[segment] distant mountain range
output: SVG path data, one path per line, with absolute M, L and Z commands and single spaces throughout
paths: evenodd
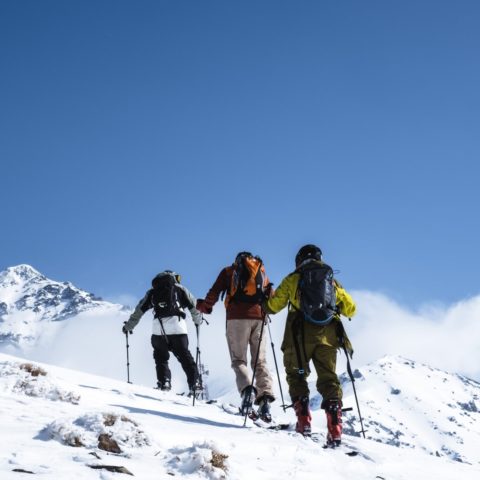
M 42 335 L 55 329 L 54 322 L 62 322 L 85 312 L 106 311 L 125 311 L 127 307 L 105 301 L 91 293 L 81 290 L 69 282 L 58 282 L 48 278 L 29 265 L 24 264 L 11 267 L 0 273 L 0 342 L 22 347 L 35 344 Z

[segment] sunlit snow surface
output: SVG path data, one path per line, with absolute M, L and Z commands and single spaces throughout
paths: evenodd
M 471 464 L 456 462 L 440 452 L 440 457 L 428 454 L 425 449 L 400 448 L 345 435 L 347 447 L 333 451 L 291 432 L 271 432 L 255 426 L 249 421 L 246 428 L 242 428 L 243 418 L 223 412 L 220 402 L 209 405 L 198 400 L 194 408 L 189 398 L 123 382 L 48 365 L 40 365 L 0 353 L 0 398 L 1 434 L 0 479 L 17 479 L 25 475 L 12 471 L 18 469 L 34 472 L 44 478 L 113 479 L 122 474 L 92 469 L 89 465 L 113 465 L 125 467 L 139 479 L 171 478 L 212 479 L 226 478 L 239 479 L 376 479 L 479 479 L 480 459 L 469 458 Z M 415 400 L 400 402 L 403 393 L 388 393 L 388 382 L 382 383 L 382 374 L 372 372 L 379 366 L 370 366 L 363 375 L 371 375 L 369 390 L 360 388 L 365 402 L 369 402 L 369 392 L 384 387 L 378 394 L 391 395 L 408 410 Z M 108 453 L 97 448 L 97 437 L 103 433 L 116 440 L 122 453 Z M 394 358 L 382 359 L 408 382 L 410 367 Z M 444 390 L 435 391 L 433 387 L 428 397 L 422 397 L 436 410 L 443 405 Z M 417 436 L 431 442 L 430 429 L 417 409 Z M 439 387 L 444 383 L 441 373 L 417 365 L 416 371 L 438 377 Z M 314 411 L 314 430 L 324 430 L 321 411 Z M 458 408 L 458 417 L 465 423 L 479 413 L 470 410 L 470 417 L 459 414 L 468 410 Z M 223 458 L 223 469 L 212 465 L 212 457 Z M 43 373 L 33 377 L 30 365 L 41 367 Z M 352 447 L 361 454 L 351 457 L 344 454 Z M 293 419 L 290 411 L 279 416 L 279 420 Z M 406 387 L 400 382 L 396 386 L 400 390 Z M 438 415 L 431 420 L 441 423 Z M 471 386 L 462 384 L 468 393 Z M 388 412 L 379 412 L 383 416 L 388 416 Z M 375 427 L 367 420 L 370 429 Z M 385 366 L 386 378 L 389 366 Z

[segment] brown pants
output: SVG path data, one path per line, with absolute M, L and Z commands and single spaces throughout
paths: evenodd
M 247 365 L 247 350 L 250 345 L 251 367 L 253 371 L 258 350 L 259 352 L 255 376 L 255 385 L 257 392 L 257 399 L 260 399 L 264 394 L 273 397 L 272 378 L 267 366 L 266 357 L 266 345 L 267 327 L 264 327 L 261 345 L 259 345 L 260 335 L 262 327 L 262 320 L 238 319 L 233 320 L 227 320 L 227 327 L 226 336 L 231 359 L 231 364 L 236 376 L 236 382 L 238 390 L 241 393 L 247 386 L 251 385 L 252 377 Z

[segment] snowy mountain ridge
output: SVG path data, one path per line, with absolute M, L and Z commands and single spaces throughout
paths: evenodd
M 3 435 L 9 441 L 0 443 L 0 472 L 2 479 L 17 479 L 21 471 L 40 475 L 44 478 L 112 479 L 118 476 L 103 469 L 114 468 L 120 473 L 129 473 L 144 480 L 175 477 L 190 479 L 282 479 L 317 480 L 320 476 L 333 480 L 369 480 L 377 478 L 388 480 L 423 479 L 449 480 L 453 478 L 476 479 L 480 473 L 480 462 L 478 456 L 468 464 L 454 461 L 447 456 L 428 455 L 421 449 L 400 448 L 344 434 L 345 446 L 335 450 L 322 448 L 322 441 L 316 443 L 292 431 L 277 432 L 254 426 L 250 421 L 243 427 L 243 417 L 228 414 L 222 408 L 222 399 L 212 404 L 199 400 L 194 407 L 190 399 L 166 392 L 49 365 L 32 363 L 16 357 L 0 354 L 0 419 Z M 315 422 L 314 431 L 322 432 L 324 427 Z M 292 417 L 290 413 L 279 415 L 279 420 Z M 321 416 L 315 412 L 314 419 L 317 423 Z M 344 454 L 352 451 L 358 452 L 352 456 Z
M 431 455 L 448 457 L 459 462 L 475 463 L 480 461 L 478 446 L 480 442 L 480 384 L 459 374 L 453 374 L 398 356 L 386 356 L 353 372 L 358 393 L 367 438 L 386 444 L 398 447 L 419 449 Z M 345 413 L 344 430 L 347 434 L 358 436 L 361 429 L 356 411 Z M 355 407 L 351 383 L 346 374 L 342 374 L 341 379 L 347 405 Z
M 92 294 L 79 289 L 69 282 L 58 282 L 48 278 L 29 265 L 23 264 L 8 268 L 0 273 L 0 342 L 22 347 L 35 344 L 39 338 L 45 331 L 52 333 L 56 329 L 52 322 L 60 322 L 76 316 L 81 313 L 97 311 L 121 311 L 127 308 L 120 305 L 106 302 Z

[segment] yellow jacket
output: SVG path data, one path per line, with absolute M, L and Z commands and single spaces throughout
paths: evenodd
M 300 302 L 298 288 L 298 284 L 300 277 L 300 273 L 294 272 L 285 277 L 272 297 L 265 304 L 267 312 L 274 314 L 278 312 L 287 306 L 288 302 L 292 304 L 294 308 L 290 307 L 290 311 L 300 309 Z M 355 314 L 356 306 L 352 298 L 340 284 L 335 279 L 336 303 L 339 308 L 340 313 L 349 318 Z
M 263 308 L 267 314 L 276 314 L 290 303 L 282 346 L 283 351 L 289 348 L 293 348 L 292 325 L 299 317 L 300 313 L 300 303 L 298 285 L 300 277 L 300 273 L 295 271 L 283 279 L 281 283 L 272 296 L 264 303 Z M 352 298 L 340 284 L 335 279 L 336 302 L 339 313 L 335 315 L 333 321 L 324 326 L 316 325 L 308 322 L 304 322 L 304 330 L 305 342 L 316 344 L 320 344 L 337 348 L 341 347 L 338 336 L 338 327 L 341 323 L 340 318 L 340 314 L 350 318 L 355 314 L 356 306 Z M 354 353 L 351 343 L 346 334 L 344 334 L 344 343 L 350 355 Z

